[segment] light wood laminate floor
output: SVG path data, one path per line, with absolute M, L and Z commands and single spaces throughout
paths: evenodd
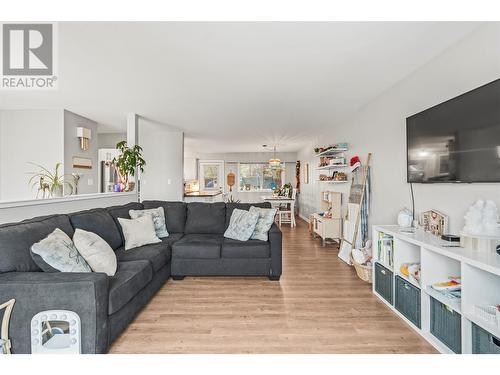
M 423 339 L 372 294 L 370 285 L 358 279 L 353 269 L 337 258 L 338 249 L 332 246 L 322 247 L 320 241 L 311 239 L 305 222 L 298 218 L 296 228 L 283 227 L 283 274 L 280 282 L 273 282 L 264 277 L 232 277 L 186 278 L 181 281 L 169 280 L 142 311 L 111 348 L 110 353 L 435 353 L 434 348 Z

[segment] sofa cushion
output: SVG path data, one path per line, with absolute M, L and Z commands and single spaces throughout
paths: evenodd
M 170 234 L 168 237 L 162 238 L 161 237 L 162 243 L 163 243 L 171 246 L 178 241 L 184 236 L 182 233 L 172 233 L 174 234 Z
M 150 263 L 146 260 L 139 260 L 135 261 L 119 262 L 117 271 L 114 276 L 109 278 L 109 297 L 108 314 L 110 315 L 118 311 L 124 306 L 152 280 L 153 271 Z
M 142 201 L 144 209 L 148 209 L 160 207 L 160 206 L 164 208 L 164 212 L 165 214 L 167 230 L 171 236 L 173 233 L 184 233 L 187 213 L 187 207 L 186 203 L 182 202 L 174 202 L 151 200 L 149 201 Z
M 193 202 L 187 204 L 187 216 L 185 232 L 187 234 L 220 234 L 224 233 L 225 227 L 225 214 L 226 208 L 224 202 L 209 203 Z
M 232 213 L 235 208 L 243 210 L 249 211 L 250 207 L 253 206 L 263 208 L 271 208 L 271 204 L 268 202 L 262 202 L 258 203 L 227 203 L 226 206 L 226 210 L 225 229 L 227 229 L 228 228 L 232 214 Z
M 162 242 L 163 243 L 151 244 L 142 246 L 134 248 L 129 250 L 125 250 L 123 246 L 116 251 L 116 255 L 119 262 L 133 261 L 140 260 L 148 260 L 151 264 L 155 272 L 162 268 L 166 264 L 170 261 L 171 257 L 171 249 L 169 245 Z
M 120 224 L 118 222 L 118 218 L 130 219 L 129 210 L 142 210 L 144 206 L 140 203 L 136 202 L 131 202 L 125 205 L 113 206 L 106 208 L 107 212 L 111 215 L 114 220 L 117 227 L 123 244 L 125 242 Z
M 269 242 L 259 241 L 261 240 L 255 240 L 241 241 L 230 239 L 225 238 L 223 242 L 221 254 L 223 258 L 270 258 L 270 247 Z
M 52 215 L 50 216 L 39 217 L 16 223 L 6 224 L 0 225 L 0 273 L 13 271 L 24 272 L 29 272 L 40 271 L 40 269 L 33 260 L 30 254 L 30 249 L 33 244 L 43 239 L 58 228 L 71 237 L 73 236 L 73 228 L 70 223 L 69 218 L 65 215 Z
M 178 241 L 172 245 L 172 257 L 175 258 L 202 259 L 209 259 L 220 258 L 221 245 L 223 239 L 222 235 L 212 234 L 186 234 Z
M 103 239 L 115 250 L 121 246 L 123 242 L 117 225 L 110 214 L 104 208 L 99 208 L 72 213 L 69 216 L 71 223 L 75 229 L 80 229 L 97 234 Z

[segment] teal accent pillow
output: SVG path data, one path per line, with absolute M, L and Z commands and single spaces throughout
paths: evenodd
M 34 261 L 44 272 L 92 272 L 91 268 L 80 254 L 74 244 L 71 238 L 64 232 L 57 227 L 52 233 L 42 240 L 32 245 L 31 250 L 31 254 Z
M 129 214 L 132 219 L 136 219 L 148 214 L 152 216 L 154 224 L 156 236 L 159 238 L 169 237 L 169 234 L 166 227 L 166 220 L 163 206 L 158 208 L 139 210 L 129 210 Z
M 251 212 L 244 210 L 234 209 L 231 216 L 229 225 L 227 229 L 224 234 L 224 237 L 231 239 L 242 241 L 246 241 L 250 239 L 259 218 L 259 214 L 255 212 Z
M 249 212 L 254 212 L 259 214 L 259 218 L 255 227 L 254 231 L 251 236 L 251 239 L 254 239 L 264 241 L 268 241 L 268 233 L 274 221 L 277 210 L 276 208 L 262 208 L 251 206 Z

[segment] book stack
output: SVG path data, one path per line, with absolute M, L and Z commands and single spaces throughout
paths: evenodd
M 378 251 L 377 258 L 379 262 L 389 267 L 393 268 L 394 242 L 393 237 L 384 233 L 380 232 L 379 231 L 378 247 Z

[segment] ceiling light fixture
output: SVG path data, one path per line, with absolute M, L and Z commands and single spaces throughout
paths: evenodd
M 276 146 L 274 146 L 274 151 L 273 158 L 269 159 L 269 165 L 274 168 L 279 168 L 281 165 L 281 161 L 280 159 L 276 157 Z

